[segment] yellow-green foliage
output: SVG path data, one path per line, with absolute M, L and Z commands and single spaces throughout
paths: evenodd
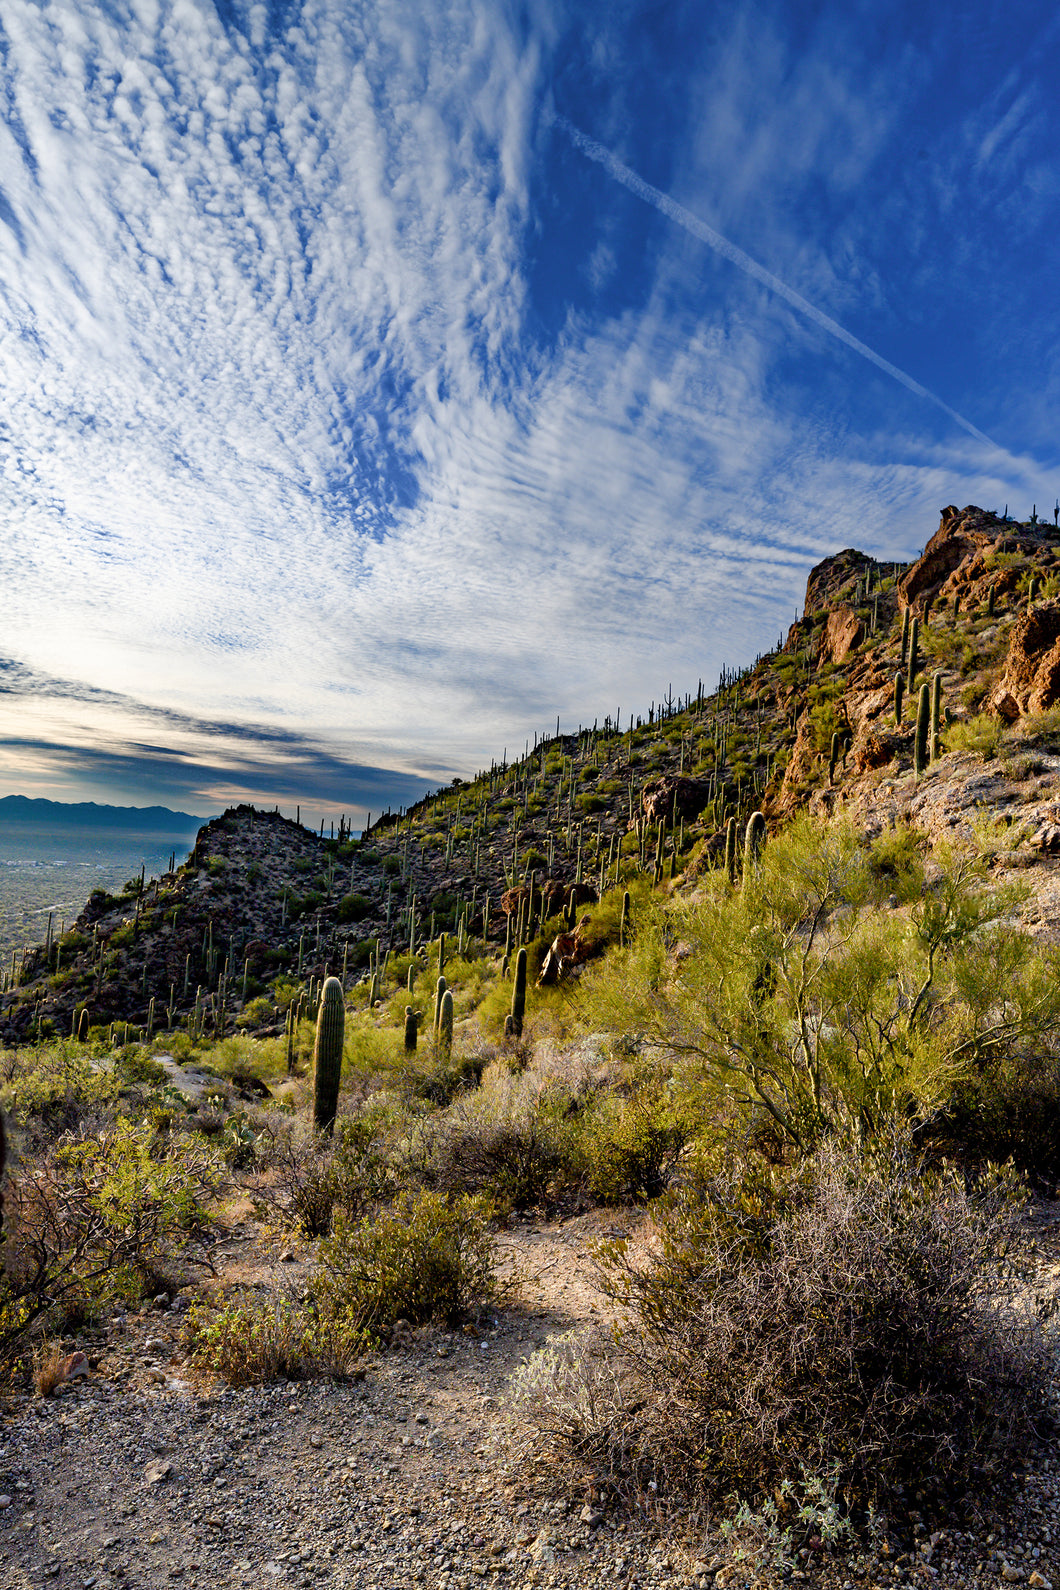
M 678 1109 L 658 1082 L 638 1086 L 629 1096 L 609 1094 L 598 1097 L 582 1124 L 588 1190 L 598 1202 L 607 1203 L 648 1200 L 665 1191 L 682 1149 L 695 1129 L 692 1111 Z
M 104 1061 L 99 1051 L 71 1040 L 52 1043 L 38 1049 L 20 1050 L 7 1080 L 0 1089 L 0 1106 L 9 1114 L 22 1121 L 35 1117 L 61 1128 L 89 1109 L 110 1104 L 117 1096 L 121 1082 L 115 1070 Z
M 494 1242 L 488 1226 L 489 1204 L 480 1198 L 459 1197 L 451 1201 L 430 1191 L 401 1193 L 391 1208 L 355 1224 L 338 1217 L 333 1235 L 320 1243 L 320 1266 L 313 1282 L 313 1294 L 320 1313 L 375 1332 L 386 1332 L 401 1318 L 413 1323 L 431 1320 L 454 1322 L 485 1307 L 494 1296 Z
M 851 830 L 836 822 L 824 829 L 803 816 L 765 849 L 754 883 L 729 892 L 712 875 L 697 898 L 642 911 L 629 950 L 617 953 L 585 981 L 585 1020 L 670 1061 L 703 1110 L 720 1119 L 735 1105 L 747 1123 L 803 1149 L 830 1131 L 860 1141 L 875 1134 L 895 1115 L 931 1116 L 982 1048 L 1016 1043 L 1047 1033 L 1060 1014 L 1060 986 L 1028 939 L 998 921 L 1013 904 L 1012 894 L 984 894 L 979 868 L 965 857 L 937 853 L 942 872 L 905 913 L 875 909 L 874 898 L 885 888 Z
M 280 1298 L 258 1303 L 232 1304 L 214 1311 L 202 1305 L 194 1305 L 187 1315 L 182 1335 L 191 1367 L 221 1378 L 234 1386 L 261 1384 L 278 1378 L 293 1379 L 320 1376 L 347 1378 L 369 1346 L 367 1333 L 343 1319 L 321 1316 Z
M 996 755 L 1000 747 L 1004 730 L 1002 722 L 992 714 L 984 712 L 967 719 L 959 720 L 945 729 L 942 737 L 947 751 L 965 751 L 979 755 L 988 760 Z

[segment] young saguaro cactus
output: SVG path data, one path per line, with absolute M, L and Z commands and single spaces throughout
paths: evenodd
M 728 881 L 731 885 L 735 885 L 736 877 L 736 851 L 737 825 L 735 817 L 730 817 L 726 825 L 725 848 L 725 868 Z
M 516 1037 L 522 1037 L 525 1007 L 527 980 L 527 955 L 525 947 L 519 949 L 517 958 L 510 1016 L 512 1034 Z
M 910 612 L 907 606 L 903 611 L 902 618 L 900 661 L 899 667 L 904 670 L 907 665 L 910 624 Z
M 453 1034 L 454 1008 L 452 991 L 447 988 L 443 995 L 440 1009 L 438 1033 L 438 1048 L 442 1057 L 447 1060 L 451 1057 Z
M 619 928 L 619 941 L 620 947 L 624 948 L 628 942 L 630 914 L 630 893 L 627 889 L 623 894 L 622 905 Z
M 942 678 L 941 673 L 937 672 L 933 675 L 931 687 L 930 730 L 929 750 L 931 762 L 935 762 L 940 756 L 940 733 Z
M 894 682 L 894 715 L 896 727 L 901 727 L 904 700 L 905 682 L 904 676 L 900 671 L 895 673 Z
M 910 624 L 908 667 L 906 685 L 908 693 L 912 696 L 915 686 L 918 664 L 919 621 L 915 616 Z
M 918 778 L 928 767 L 928 752 L 929 730 L 931 715 L 931 687 L 926 682 L 920 688 L 914 745 L 914 773 Z
M 314 1127 L 329 1134 L 333 1131 L 337 1110 L 341 1071 L 345 1018 L 343 991 L 340 980 L 335 977 L 328 977 L 324 984 L 318 1012 L 314 1052 Z
M 418 1018 L 413 1006 L 406 1006 L 404 1014 L 404 1048 L 407 1053 L 415 1052 L 417 1047 L 418 1025 Z

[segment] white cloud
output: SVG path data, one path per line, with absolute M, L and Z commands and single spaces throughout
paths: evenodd
M 529 245 L 544 224 L 533 206 L 559 9 L 520 36 L 503 6 L 477 0 L 442 7 L 304 0 L 295 26 L 270 37 L 265 5 L 242 6 L 238 28 L 190 0 L 110 8 L 85 0 L 7 0 L 9 116 L 0 129 L 5 439 L 0 440 L 0 500 L 6 523 L 5 647 L 41 673 L 83 681 L 122 696 L 84 729 L 93 746 L 136 739 L 137 707 L 188 714 L 178 748 L 191 757 L 204 719 L 288 728 L 356 760 L 416 770 L 471 767 L 550 720 L 641 707 L 671 681 L 680 689 L 774 636 L 800 598 L 807 565 L 841 544 L 910 551 L 932 526 L 923 519 L 977 477 L 1001 507 L 1014 479 L 1038 489 L 1037 465 L 954 443 L 917 443 L 914 401 L 898 394 L 889 435 L 850 439 L 839 416 L 799 410 L 779 373 L 785 349 L 807 345 L 788 314 L 739 296 L 709 302 L 689 292 L 688 239 L 666 234 L 637 303 L 607 296 L 621 281 L 622 241 L 605 220 L 571 269 L 600 294 L 592 313 L 573 310 L 554 339 L 535 332 Z M 851 197 L 894 128 L 881 85 L 860 96 L 838 45 L 809 52 L 785 98 L 788 58 L 775 42 L 756 54 L 740 28 L 711 76 L 701 139 L 674 180 L 682 202 L 716 198 L 715 220 L 745 225 L 770 212 L 765 258 L 791 268 L 801 290 L 886 300 L 884 273 L 853 222 L 833 249 L 803 239 L 775 195 L 827 166 L 836 190 Z M 246 776 L 238 734 L 227 744 L 234 784 Z M 65 705 L 42 738 L 73 734 Z M 752 114 L 771 93 L 781 107 L 767 123 Z

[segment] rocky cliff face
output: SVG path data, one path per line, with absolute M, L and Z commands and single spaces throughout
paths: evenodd
M 159 1027 L 196 1020 L 267 1030 L 275 1020 L 269 987 L 278 974 L 301 982 L 331 972 L 357 979 L 377 945 L 400 952 L 440 931 L 467 931 L 501 949 L 520 912 L 538 922 L 575 894 L 583 901 L 636 864 L 654 872 L 660 888 L 690 880 L 722 850 L 725 819 L 761 808 L 774 826 L 803 806 L 824 815 L 845 811 L 869 831 L 905 822 L 931 835 L 974 832 L 999 871 L 1019 869 L 1034 885 L 1026 918 L 1035 931 L 1060 934 L 1060 711 L 1060 551 L 1060 530 L 1052 525 L 1013 522 L 975 507 L 946 508 L 922 555 L 912 565 L 881 563 L 849 548 L 824 561 L 809 574 L 804 612 L 781 650 L 723 675 L 717 691 L 669 703 L 623 734 L 612 724 L 537 743 L 528 755 L 379 822 L 362 842 L 321 837 L 274 813 L 238 807 L 202 829 L 190 860 L 175 872 L 119 897 L 94 896 L 61 944 L 33 948 L 0 1001 L 0 1037 L 23 1042 L 39 1031 L 106 1030 L 112 1022 Z M 937 678 L 941 704 L 939 754 L 918 777 L 912 768 L 919 688 Z M 907 636 L 916 620 L 917 650 L 910 690 Z M 895 676 L 907 684 L 896 713 Z

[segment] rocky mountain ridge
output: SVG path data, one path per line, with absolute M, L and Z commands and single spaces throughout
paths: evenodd
M 237 806 L 204 826 L 186 863 L 156 880 L 131 880 L 122 896 L 93 894 L 71 929 L 13 961 L 0 1002 L 0 1038 L 16 1045 L 48 1032 L 112 1036 L 115 1022 L 140 1032 L 180 1025 L 276 1030 L 275 978 L 297 983 L 336 972 L 349 984 L 365 976 L 372 954 L 413 952 L 442 930 L 486 942 L 494 954 L 537 935 L 561 913 L 644 869 L 660 888 L 681 887 L 722 855 L 728 819 L 742 823 L 758 808 L 775 827 L 804 805 L 823 815 L 845 810 L 868 832 L 905 822 L 930 834 L 974 829 L 998 870 L 1021 869 L 1034 883 L 1026 920 L 1037 931 L 1060 934 L 1060 884 L 1053 876 L 1060 844 L 1060 723 L 1050 715 L 1060 702 L 1060 529 L 1036 521 L 1020 524 L 972 506 L 943 509 L 939 528 L 913 564 L 882 563 L 849 548 L 825 560 L 809 573 L 804 611 L 780 648 L 743 669 L 723 672 L 717 691 L 669 699 L 623 731 L 609 719 L 577 734 L 537 739 L 525 754 L 378 821 L 362 838 L 315 834 L 275 812 Z M 929 683 L 938 694 L 940 721 L 931 764 L 914 771 L 920 687 Z

